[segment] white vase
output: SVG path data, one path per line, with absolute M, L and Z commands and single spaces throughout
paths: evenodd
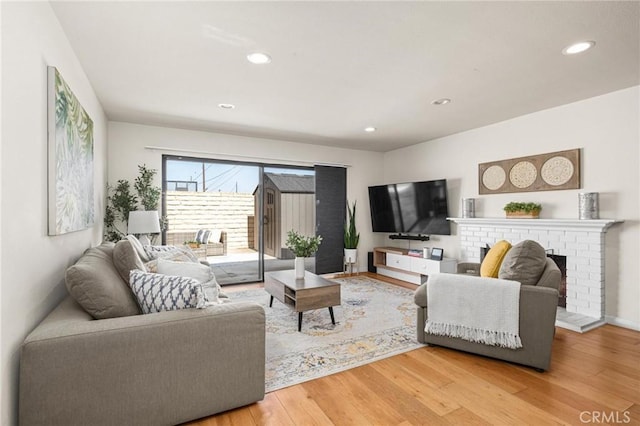
M 295 277 L 297 279 L 303 279 L 305 275 L 305 258 L 303 257 L 296 257 L 294 261 Z
M 349 264 L 355 263 L 357 260 L 357 249 L 347 249 L 345 248 L 344 250 L 345 262 Z

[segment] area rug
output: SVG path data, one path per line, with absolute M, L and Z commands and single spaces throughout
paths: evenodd
M 416 316 L 412 290 L 396 286 L 367 277 L 355 277 L 335 279 L 341 286 L 341 306 L 334 307 L 335 325 L 331 323 L 328 308 L 303 313 L 302 332 L 297 332 L 297 315 L 291 307 L 274 300 L 273 307 L 269 307 L 269 295 L 263 288 L 227 293 L 233 301 L 254 301 L 264 306 L 266 314 L 266 392 L 272 391 L 342 371 L 421 347 L 416 338 L 415 324 Z

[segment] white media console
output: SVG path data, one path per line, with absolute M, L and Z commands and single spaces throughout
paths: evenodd
M 378 247 L 373 250 L 374 259 L 373 264 L 377 269 L 377 273 L 386 276 L 419 285 L 426 281 L 427 276 L 430 274 L 443 272 L 448 273 L 456 273 L 457 269 L 457 259 L 445 258 L 441 261 L 422 258 L 408 255 L 408 250 L 394 247 Z

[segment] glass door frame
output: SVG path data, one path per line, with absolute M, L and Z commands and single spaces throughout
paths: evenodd
M 174 161 L 197 162 L 223 164 L 227 164 L 243 166 L 257 167 L 259 175 L 258 180 L 258 189 L 260 196 L 256 198 L 258 204 L 256 221 L 258 221 L 258 280 L 230 284 L 247 284 L 264 282 L 264 258 L 265 254 L 264 239 L 264 230 L 265 198 L 264 182 L 265 170 L 274 168 L 279 169 L 302 170 L 314 170 L 314 167 L 289 165 L 283 164 L 220 159 L 205 157 L 195 157 L 184 155 L 176 155 L 162 154 L 162 173 L 161 177 L 162 185 L 161 203 L 162 215 L 166 216 L 167 210 L 166 196 L 167 190 L 167 161 Z M 162 243 L 166 244 L 166 228 L 162 233 Z

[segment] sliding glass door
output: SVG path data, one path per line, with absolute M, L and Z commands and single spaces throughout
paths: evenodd
M 262 279 L 260 230 L 256 223 L 256 217 L 260 218 L 261 202 L 257 194 L 261 182 L 262 166 L 256 165 L 191 158 L 166 156 L 164 160 L 163 174 L 164 178 L 163 191 L 164 211 L 168 221 L 168 227 L 166 233 L 166 243 L 175 245 L 190 243 L 199 260 L 208 262 L 212 267 L 220 285 L 260 281 Z
M 262 281 L 265 270 L 293 269 L 293 256 L 286 248 L 286 233 L 293 229 L 306 235 L 315 235 L 314 169 L 267 165 L 255 163 L 233 162 L 189 157 L 163 156 L 163 210 L 168 222 L 164 243 L 174 245 L 189 244 L 200 260 L 209 262 L 220 285 L 247 283 Z M 315 271 L 315 259 L 308 259 L 307 270 Z

